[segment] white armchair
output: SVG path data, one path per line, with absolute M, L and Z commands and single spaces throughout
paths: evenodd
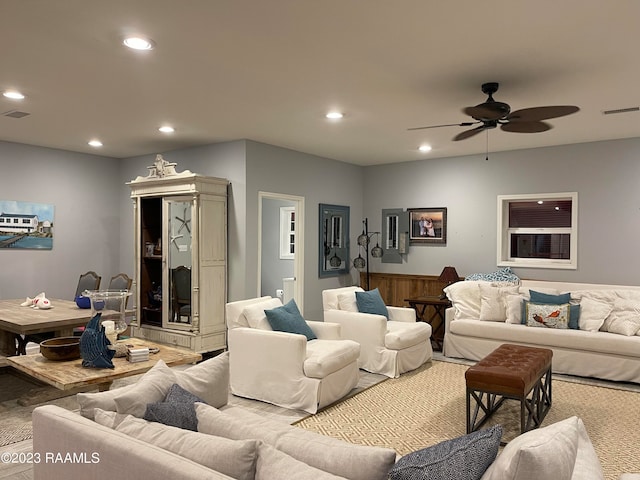
M 279 299 L 267 296 L 259 298 L 226 303 L 226 319 L 228 331 L 228 345 L 230 357 L 230 392 L 235 395 L 263 401 L 291 409 L 298 409 L 313 413 L 343 397 L 357 385 L 359 378 L 358 359 L 360 348 L 356 342 L 342 339 L 340 333 L 341 325 L 322 322 L 306 321 L 318 339 L 308 341 L 304 335 L 273 331 L 268 323 L 264 310 L 272 309 L 282 305 Z
M 382 374 L 394 378 L 423 364 L 432 358 L 433 353 L 430 341 L 431 327 L 428 323 L 416 322 L 416 312 L 410 308 L 387 306 L 389 321 L 385 316 L 358 312 L 355 297 L 355 291 L 364 291 L 359 287 L 345 287 L 323 291 L 323 306 L 325 322 L 339 323 L 342 327 L 342 337 L 358 342 L 361 347 L 359 361 L 359 367 L 369 372 Z

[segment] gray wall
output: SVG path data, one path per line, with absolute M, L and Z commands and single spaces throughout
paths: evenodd
M 118 261 L 120 253 L 120 194 L 116 186 L 119 181 L 119 162 L 109 158 L 0 141 L 0 196 L 4 200 L 13 200 L 54 204 L 54 237 L 52 250 L 34 250 L 0 249 L 0 299 L 32 297 L 44 290 L 49 299 L 59 298 L 73 300 L 79 276 L 89 270 L 93 270 L 102 276 L 102 283 L 106 286 L 110 278 L 120 272 Z M 131 275 L 133 270 L 122 270 Z
M 412 246 L 403 264 L 385 264 L 371 258 L 371 271 L 413 274 L 438 274 L 445 265 L 454 265 L 461 275 L 496 270 L 496 196 L 500 194 L 578 191 L 579 243 L 578 271 L 516 268 L 522 278 L 639 285 L 640 260 L 635 247 L 640 234 L 640 138 L 490 154 L 489 162 L 481 155 L 366 167 L 357 166 L 252 141 L 236 141 L 164 153 L 166 160 L 178 162 L 178 169 L 231 180 L 229 203 L 229 300 L 236 300 L 257 295 L 257 237 L 246 225 L 258 225 L 258 191 L 304 196 L 305 200 L 304 260 L 305 314 L 309 319 L 322 319 L 321 290 L 357 283 L 358 273 L 353 268 L 348 276 L 318 278 L 318 203 L 327 203 L 350 206 L 351 258 L 358 255 L 353 245 L 367 215 L 371 231 L 380 229 L 382 208 L 448 207 L 448 241 L 446 245 Z M 95 269 L 106 281 L 120 271 L 133 275 L 133 209 L 126 182 L 145 174 L 155 155 L 120 160 L 0 141 L 1 199 L 55 204 L 55 234 L 53 251 L 0 250 L 0 298 L 21 298 L 44 291 L 52 298 L 72 298 L 79 274 Z
M 358 279 L 358 272 L 352 269 L 351 274 L 338 277 L 318 278 L 318 207 L 319 203 L 327 203 L 350 206 L 350 229 L 352 240 L 362 229 L 363 167 L 298 152 L 252 141 L 247 141 L 247 212 L 246 223 L 250 225 L 257 224 L 259 191 L 301 196 L 305 198 L 304 259 L 304 300 L 303 305 L 305 317 L 311 320 L 319 320 L 323 319 L 321 293 L 324 289 L 353 284 Z M 247 295 L 255 296 L 257 289 L 257 236 L 247 235 Z M 353 259 L 354 250 L 352 245 L 351 254 Z
M 382 208 L 448 207 L 447 245 L 411 246 L 403 264 L 387 264 L 373 259 L 372 271 L 412 274 L 438 275 L 444 266 L 453 265 L 462 276 L 478 272 L 489 272 L 497 269 L 496 249 L 497 227 L 497 194 L 578 192 L 578 270 L 565 270 L 518 268 L 513 269 L 521 278 L 596 283 L 638 285 L 640 278 L 640 258 L 636 246 L 640 237 L 640 138 L 497 153 L 490 153 L 488 162 L 483 155 L 427 160 L 409 163 L 366 167 L 364 176 L 365 192 L 365 213 L 369 218 L 371 230 L 380 230 Z

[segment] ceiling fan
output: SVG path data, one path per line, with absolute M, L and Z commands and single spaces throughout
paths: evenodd
M 499 82 L 490 82 L 482 84 L 482 90 L 488 97 L 485 102 L 471 107 L 465 107 L 462 112 L 472 117 L 475 121 L 422 127 L 409 128 L 408 130 L 415 130 L 454 126 L 469 126 L 482 124 L 474 128 L 462 132 L 454 137 L 453 141 L 465 140 L 485 130 L 492 129 L 499 126 L 503 131 L 518 133 L 534 133 L 543 132 L 551 129 L 552 125 L 543 121 L 549 119 L 569 115 L 579 111 L 579 107 L 567 105 L 561 106 L 546 106 L 521 109 L 513 112 L 508 104 L 494 100 L 493 95 L 499 89 Z

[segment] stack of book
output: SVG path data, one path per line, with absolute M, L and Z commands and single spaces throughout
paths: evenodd
M 127 351 L 127 360 L 133 363 L 137 362 L 141 362 L 149 360 L 149 347 L 129 347 Z

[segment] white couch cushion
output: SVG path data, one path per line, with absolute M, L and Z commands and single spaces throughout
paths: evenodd
M 277 298 L 271 298 L 262 302 L 255 303 L 247 306 L 243 309 L 243 313 L 250 327 L 265 330 L 272 330 L 266 316 L 265 311 L 283 306 L 281 301 Z
M 630 299 L 624 299 L 620 298 L 614 302 L 612 311 L 605 321 L 601 329 L 613 333 L 629 336 L 635 335 L 640 329 L 640 300 Z
M 257 454 L 257 440 L 235 440 L 207 434 L 185 430 L 129 416 L 114 429 L 129 436 L 149 443 L 182 456 L 214 470 L 239 480 L 254 480 Z
M 176 383 L 214 407 L 225 406 L 228 400 L 229 384 L 229 353 L 226 352 L 199 363 L 184 370 L 172 370 L 161 359 L 134 384 L 117 389 L 94 393 L 78 393 L 76 397 L 80 407 L 80 413 L 87 418 L 94 419 L 94 409 L 99 408 L 103 410 L 131 414 L 138 417 L 143 417 L 147 403 L 155 403 L 163 400 L 172 384 Z
M 351 363 L 357 361 L 360 351 L 360 347 L 358 343 L 348 340 L 325 340 L 315 339 L 307 342 L 306 357 L 303 366 L 305 376 L 309 377 L 322 379 L 330 374 L 339 370 Z
M 273 447 L 259 441 L 255 480 L 269 480 L 295 478 L 295 480 L 337 480 L 344 479 L 344 477 L 339 477 L 306 464 L 280 451 Z
M 609 316 L 613 308 L 611 304 L 607 302 L 594 299 L 590 297 L 582 297 L 580 301 L 580 308 L 579 329 L 593 332 L 597 332 L 604 323 L 605 319 Z
M 407 322 L 387 321 L 387 332 L 385 336 L 385 347 L 392 350 L 402 350 L 424 342 L 428 342 L 431 334 L 430 328 L 427 324 L 420 322 Z
M 396 458 L 396 451 L 386 448 L 355 445 L 279 422 L 267 419 L 251 412 L 232 409 L 230 413 L 223 412 L 204 404 L 196 404 L 199 431 L 235 439 L 259 439 L 302 462 L 324 471 L 353 480 L 387 480 L 388 472 Z
M 519 288 L 517 285 L 513 286 L 504 286 L 494 285 L 490 283 L 479 283 L 478 286 L 480 293 L 481 304 L 480 308 L 479 319 L 485 321 L 504 321 L 507 319 L 506 310 L 506 296 L 518 294 Z
M 361 287 L 355 286 L 351 286 L 349 287 L 345 287 L 333 289 L 327 289 L 322 292 L 323 300 L 323 310 L 335 310 L 340 309 L 339 302 L 339 296 L 345 294 L 349 294 L 353 293 L 355 298 L 355 292 L 360 290 L 360 292 L 364 291 Z
M 538 480 L 542 479 L 565 480 L 571 480 L 576 459 L 578 446 L 578 417 L 572 417 L 544 428 L 532 430 L 517 437 L 506 445 L 502 452 L 481 478 L 483 480 Z
M 522 308 L 523 304 L 522 302 L 526 300 L 525 296 L 521 294 L 509 294 L 505 296 L 506 312 L 506 323 L 521 324 L 522 322 Z
M 339 294 L 337 297 L 338 301 L 338 306 L 340 310 L 354 312 L 359 312 L 358 307 L 356 299 L 355 290 L 354 291 L 346 293 Z

